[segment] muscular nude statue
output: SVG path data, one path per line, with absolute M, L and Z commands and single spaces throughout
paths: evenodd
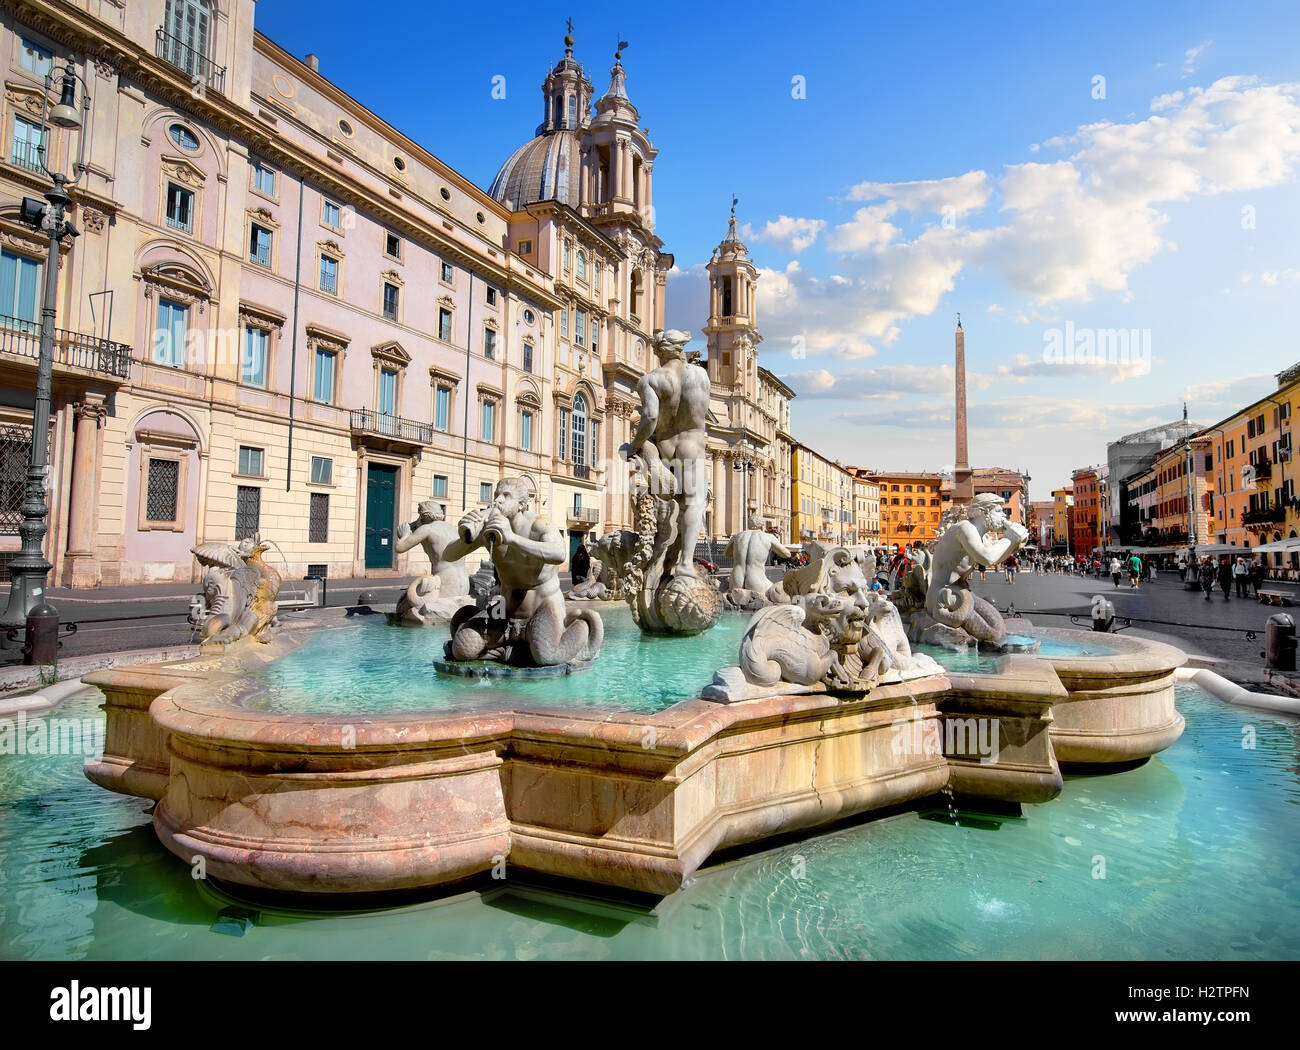
M 469 581 L 466 568 L 462 562 L 449 561 L 445 554 L 446 547 L 457 538 L 456 528 L 445 520 L 445 511 L 438 502 L 426 501 L 418 505 L 418 517 L 415 521 L 397 525 L 396 553 L 403 553 L 418 545 L 422 546 L 430 562 L 430 572 L 413 580 L 398 603 L 396 613 L 398 620 L 413 624 L 427 625 L 448 620 L 455 610 L 468 601 Z
M 778 557 L 789 558 L 792 554 L 775 536 L 763 530 L 761 519 L 751 516 L 748 529 L 736 533 L 728 543 L 725 554 L 733 559 L 729 588 L 749 590 L 764 595 L 771 585 L 766 574 L 766 566 L 770 553 L 775 552 Z
M 688 334 L 672 330 L 658 333 L 654 347 L 660 366 L 643 376 L 637 387 L 642 402 L 639 423 L 631 441 L 620 450 L 629 462 L 639 455 L 645 461 L 650 479 L 660 475 L 660 465 L 671 472 L 677 483 L 682 507 L 676 563 L 671 569 L 673 576 L 696 577 L 692 558 L 702 525 L 708 491 L 705 449 L 710 386 L 708 374 L 701 366 L 686 361 L 684 349 Z
M 497 483 L 492 506 L 467 513 L 457 524 L 457 537 L 444 548 L 444 557 L 457 562 L 476 549 L 487 549 L 501 582 L 501 594 L 484 610 L 464 608 L 451 620 L 452 638 L 447 647 L 447 657 L 457 660 L 485 659 L 514 664 L 547 666 L 594 658 L 603 640 L 603 625 L 598 613 L 584 610 L 567 617 L 557 569 L 565 561 L 567 550 L 561 533 L 551 523 L 529 509 L 530 492 L 523 478 L 506 478 Z
M 966 507 L 966 518 L 953 523 L 937 540 L 931 563 L 929 587 L 926 596 L 926 609 L 936 621 L 948 627 L 961 629 L 980 641 L 1001 641 L 1005 634 L 1005 626 L 995 606 L 973 594 L 969 587 L 969 578 L 979 565 L 995 566 L 1028 540 L 1028 532 L 1024 527 L 1007 519 L 1001 498 L 991 493 L 980 493 Z M 1000 537 L 989 542 L 985 539 L 990 533 Z

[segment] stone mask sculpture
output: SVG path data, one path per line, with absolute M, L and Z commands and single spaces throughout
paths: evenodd
M 246 638 L 265 643 L 271 627 L 275 626 L 276 601 L 281 583 L 280 574 L 262 559 L 270 544 L 254 536 L 233 545 L 216 543 L 196 545 L 191 551 L 205 571 L 202 581 L 201 601 L 194 604 L 188 621 L 201 631 L 202 644 L 228 645 Z
M 895 607 L 869 589 L 875 566 L 875 557 L 862 547 L 829 547 L 813 543 L 809 564 L 786 574 L 781 587 L 771 590 L 773 600 L 789 602 L 764 608 L 753 616 L 741 642 L 739 666 L 720 669 L 703 697 L 730 702 L 757 697 L 824 690 L 865 694 L 883 679 L 898 681 L 942 672 L 932 658 L 912 653 Z
M 603 622 L 596 611 L 584 610 L 567 615 L 556 568 L 564 562 L 567 553 L 562 534 L 548 521 L 529 508 L 531 492 L 524 478 L 505 478 L 497 484 L 493 502 L 488 508 L 471 511 L 457 522 L 457 536 L 444 548 L 443 557 L 454 562 L 479 549 L 486 549 L 500 579 L 501 591 L 482 608 L 464 607 L 453 616 L 446 654 L 449 661 L 486 661 L 522 667 L 544 667 L 585 664 L 597 655 L 603 640 Z

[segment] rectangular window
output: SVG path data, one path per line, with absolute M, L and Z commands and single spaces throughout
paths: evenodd
M 10 159 L 14 164 L 34 172 L 42 172 L 43 168 L 40 147 L 43 142 L 40 125 L 20 117 L 16 117 L 14 123 L 14 131 Z
M 4 250 L 0 255 L 0 316 L 35 324 L 37 320 L 38 289 L 43 268 L 41 262 Z
M 598 299 L 599 298 L 602 286 L 603 274 L 603 267 L 600 262 L 596 262 L 594 268 L 593 291 Z
M 520 448 L 524 451 L 532 451 L 532 426 L 533 416 L 532 412 L 526 411 L 521 414 L 520 437 Z
M 383 286 L 383 318 L 394 322 L 398 320 L 399 294 L 398 287 L 386 281 Z
M 523 345 L 522 358 L 522 367 L 525 372 L 530 373 L 533 371 L 533 346 L 530 342 Z
M 576 310 L 575 327 L 575 337 L 577 345 L 582 346 L 586 346 L 586 335 L 587 315 L 584 309 L 580 308 Z
M 270 230 L 255 223 L 250 225 L 249 258 L 250 262 L 266 267 L 271 266 L 271 244 L 272 234 Z
M 166 225 L 186 233 L 192 233 L 194 197 L 193 192 L 169 182 L 167 187 L 166 204 Z
M 480 485 L 480 490 L 479 501 L 482 503 L 490 503 L 492 500 L 492 484 L 483 481 Z
M 381 369 L 379 380 L 378 410 L 381 414 L 396 415 L 396 397 L 397 373 L 389 369 Z
M 488 286 L 486 289 L 486 302 L 488 306 L 497 306 L 497 291 L 494 287 Z
M 531 239 L 523 239 L 518 242 L 517 251 L 519 255 L 528 255 L 532 253 L 532 243 Z
M 235 529 L 235 540 L 241 540 L 253 536 L 259 531 L 260 521 L 260 486 L 237 486 L 237 495 Z
M 572 265 L 572 246 L 571 242 L 565 242 L 563 249 L 563 265 L 565 270 L 571 269 Z
M 448 477 L 440 475 L 433 476 L 432 496 L 435 498 L 446 498 L 448 491 Z
M 315 399 L 328 404 L 333 402 L 335 385 L 335 372 L 336 356 L 334 352 L 317 349 L 314 365 L 314 374 L 313 395 Z
M 435 390 L 435 417 L 434 424 L 436 429 L 446 432 L 449 428 L 450 408 L 451 388 L 440 385 Z
M 341 208 L 336 204 L 328 200 L 324 200 L 322 206 L 322 221 L 325 226 L 330 227 L 337 230 L 341 229 Z
M 402 243 L 400 237 L 390 232 L 385 234 L 385 254 L 389 257 L 400 261 L 401 257 L 401 249 Z
M 487 327 L 484 331 L 484 339 L 483 350 L 485 358 L 491 360 L 495 360 L 497 332 Z
M 43 78 L 51 73 L 53 65 L 52 61 L 53 55 L 51 50 L 26 38 L 21 38 L 20 67 Z
M 452 316 L 451 311 L 445 308 L 440 308 L 439 313 L 439 324 L 438 333 L 441 340 L 448 343 L 452 343 Z
M 441 279 L 444 283 L 451 284 L 454 282 L 454 269 L 450 263 L 444 261 L 441 263 L 440 270 Z
M 164 299 L 160 299 L 155 337 L 154 359 L 155 363 L 176 367 L 183 367 L 185 363 L 185 346 L 186 342 L 188 307 Z
M 560 333 L 562 337 L 567 338 L 568 336 L 568 310 L 563 308 L 560 312 Z
M 557 457 L 564 462 L 568 457 L 568 423 L 569 413 L 567 409 L 561 408 L 559 411 L 558 426 Z
M 274 197 L 276 176 L 275 171 L 266 166 L 262 162 L 254 160 L 252 164 L 252 183 L 255 190 L 267 196 Z
M 311 472 L 311 482 L 318 484 L 332 484 L 332 458 L 316 456 L 312 456 L 310 468 Z
M 240 446 L 238 454 L 238 473 L 246 476 L 263 477 L 264 449 L 246 446 Z
M 493 442 L 495 414 L 495 403 L 491 401 L 484 401 L 482 405 L 482 414 L 481 437 L 484 442 Z
M 599 421 L 592 419 L 589 424 L 591 439 L 591 454 L 593 465 L 599 455 L 599 449 L 600 425 Z
M 241 373 L 242 383 L 260 387 L 266 387 L 266 374 L 268 354 L 269 332 L 249 327 L 245 331 L 245 342 Z
M 338 261 L 323 254 L 320 258 L 320 267 L 319 286 L 320 290 L 334 295 L 338 294 Z
M 179 461 L 171 459 L 158 459 L 150 458 L 148 466 L 145 518 L 150 522 L 175 522 L 177 518 L 178 503 Z
M 573 503 L 573 517 L 581 517 L 583 510 L 583 502 L 581 493 L 575 493 Z
M 328 543 L 328 529 L 330 496 L 326 493 L 314 492 L 310 494 L 309 525 L 309 533 L 308 542 L 315 543 Z
M 599 320 L 593 318 L 591 322 L 591 349 L 593 353 L 598 352 Z

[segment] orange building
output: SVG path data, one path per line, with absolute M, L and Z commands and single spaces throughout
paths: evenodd
M 1101 516 L 1099 475 L 1097 467 L 1078 468 L 1072 472 L 1073 506 L 1075 511 L 1070 519 L 1070 545 L 1074 554 L 1091 555 L 1096 547 L 1101 546 Z
M 929 542 L 936 534 L 942 511 L 941 486 L 943 478 L 939 473 L 917 472 L 885 472 L 867 471 L 867 476 L 879 486 L 881 545 L 889 548 Z

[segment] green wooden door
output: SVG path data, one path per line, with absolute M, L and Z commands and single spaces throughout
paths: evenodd
M 372 463 L 367 469 L 367 482 L 365 564 L 366 569 L 390 569 L 394 567 L 394 550 L 393 543 L 398 467 Z

